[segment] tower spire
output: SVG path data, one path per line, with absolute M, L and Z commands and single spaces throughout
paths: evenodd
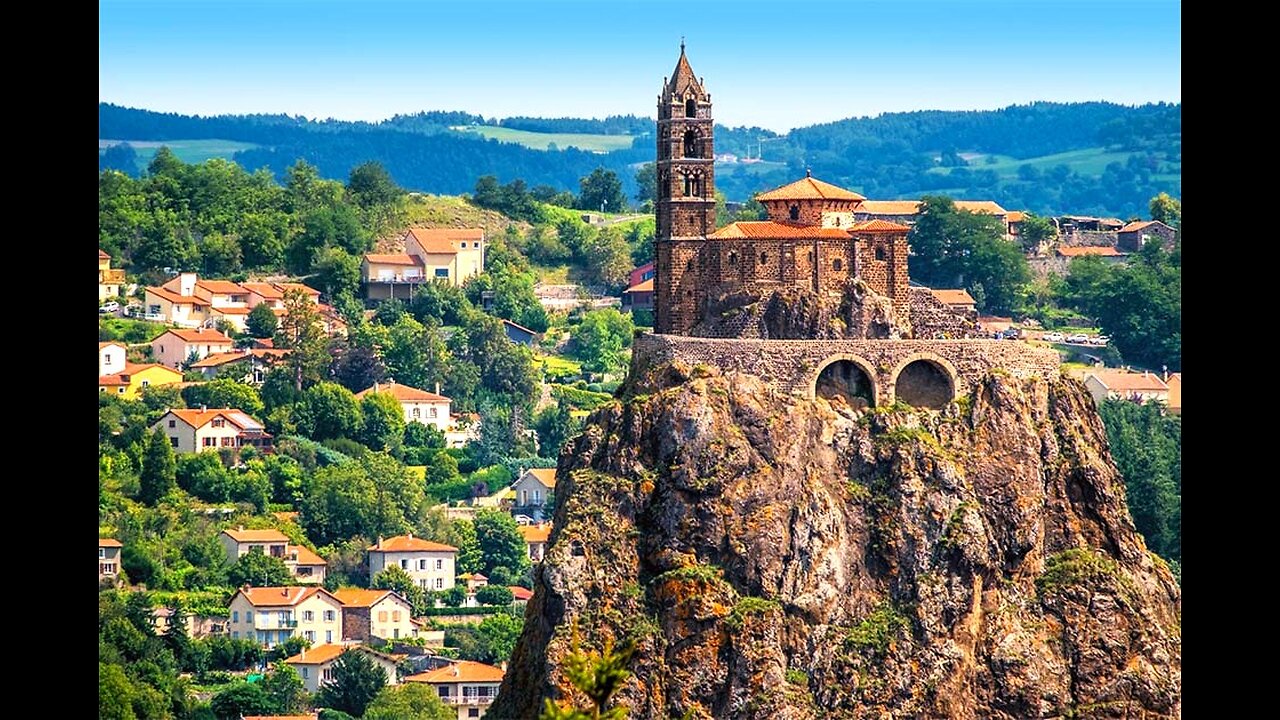
M 685 52 L 685 36 L 683 35 L 682 34 L 680 44 L 681 54 L 683 55 Z

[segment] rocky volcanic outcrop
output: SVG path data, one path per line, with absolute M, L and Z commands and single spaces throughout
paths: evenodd
M 585 645 L 636 640 L 633 675 L 618 698 L 636 718 L 904 718 L 1160 718 L 1180 716 L 1180 591 L 1166 566 L 1147 551 L 1131 520 L 1099 417 L 1078 381 L 1017 380 L 996 372 L 941 412 L 895 407 L 862 412 L 777 394 L 756 378 L 678 365 L 656 367 L 624 388 L 623 401 L 597 410 L 560 459 L 556 524 L 528 611 L 525 628 L 489 719 L 536 718 L 544 698 L 561 699 L 574 693 L 560 668 L 575 629 Z
M 853 279 L 840 291 L 819 292 L 794 286 L 786 286 L 761 295 L 743 293 L 730 295 L 713 300 L 709 305 L 708 319 L 691 330 L 690 335 L 708 337 L 775 339 L 895 339 L 912 336 L 909 318 L 897 316 L 890 299 L 873 291 L 861 279 Z

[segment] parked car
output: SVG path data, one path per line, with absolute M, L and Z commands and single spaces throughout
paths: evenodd
M 514 517 L 518 525 L 524 526 L 529 525 L 533 525 L 536 521 L 531 517 L 524 514 L 516 514 Z
M 1048 342 L 1060 343 L 1064 341 L 1064 336 L 1062 333 L 1054 332 L 1046 333 L 1041 336 L 1041 340 Z
M 1094 346 L 1106 346 L 1110 340 L 1105 336 L 1097 336 L 1095 337 L 1090 337 L 1088 340 L 1088 344 Z
M 1087 344 L 1088 340 L 1088 336 L 1083 334 L 1074 334 L 1066 337 L 1065 342 L 1073 344 Z
M 119 303 L 115 301 L 108 301 L 100 306 L 99 310 L 99 314 L 113 314 L 118 312 L 120 308 Z

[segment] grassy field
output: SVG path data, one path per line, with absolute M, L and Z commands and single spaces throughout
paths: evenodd
M 971 170 L 993 170 L 1003 179 L 1016 179 L 1019 167 L 1025 164 L 1046 172 L 1059 165 L 1065 165 L 1073 171 L 1084 176 L 1100 176 L 1108 164 L 1112 162 L 1125 163 L 1132 153 L 1126 152 L 1108 152 L 1105 148 L 1097 147 L 1031 158 L 1019 159 L 1003 155 L 985 155 L 970 153 L 963 154 Z M 949 174 L 953 168 L 933 168 L 928 172 L 936 174 Z M 1176 174 L 1157 175 L 1158 178 L 1175 178 L 1180 177 Z M 989 162 L 988 158 L 994 158 L 996 162 Z
M 560 356 L 537 353 L 535 356 L 535 364 L 540 367 L 545 365 L 548 371 L 553 374 L 570 375 L 581 375 L 581 364 L 577 361 Z
M 153 141 L 99 139 L 99 147 L 100 151 L 109 146 L 127 141 L 136 150 L 139 169 L 144 169 L 160 146 L 167 146 L 182 160 L 187 163 L 199 163 L 214 157 L 218 157 L 230 159 L 235 152 L 258 147 L 254 144 L 227 140 L 211 139 Z
M 460 131 L 478 134 L 486 138 L 523 145 L 533 149 L 548 150 L 553 142 L 557 149 L 565 149 L 571 146 L 587 151 L 608 152 L 631 147 L 634 137 L 630 135 L 581 134 L 559 133 L 539 133 L 492 126 L 473 126 L 454 127 Z

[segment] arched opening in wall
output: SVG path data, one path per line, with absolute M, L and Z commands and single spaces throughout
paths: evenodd
M 731 266 L 736 266 L 737 260 L 737 256 L 735 252 L 730 252 L 728 256 L 728 264 Z
M 759 257 L 760 264 L 766 264 L 768 260 L 768 254 L 762 252 Z
M 920 359 L 907 364 L 898 374 L 894 387 L 897 400 L 916 407 L 940 409 L 950 403 L 954 396 L 954 383 L 948 372 L 940 365 L 930 360 Z
M 841 259 L 838 258 L 833 260 L 832 266 L 834 271 L 841 271 L 843 268 L 843 263 Z
M 686 101 L 685 108 L 685 117 L 690 118 L 695 118 L 697 113 L 697 102 L 691 98 Z
M 789 208 L 789 214 L 790 220 L 794 221 L 798 221 L 800 217 L 800 210 L 798 205 L 793 204 Z
M 884 246 L 877 246 L 874 253 L 876 261 L 886 261 L 886 254 Z
M 834 406 L 845 406 L 855 410 L 860 410 L 874 405 L 874 384 L 866 372 L 852 360 L 842 359 L 831 363 L 821 370 L 816 381 L 814 395 L 826 400 Z
M 696 131 L 690 130 L 684 134 L 684 156 L 688 158 L 695 158 L 699 157 L 698 148 L 698 137 Z

